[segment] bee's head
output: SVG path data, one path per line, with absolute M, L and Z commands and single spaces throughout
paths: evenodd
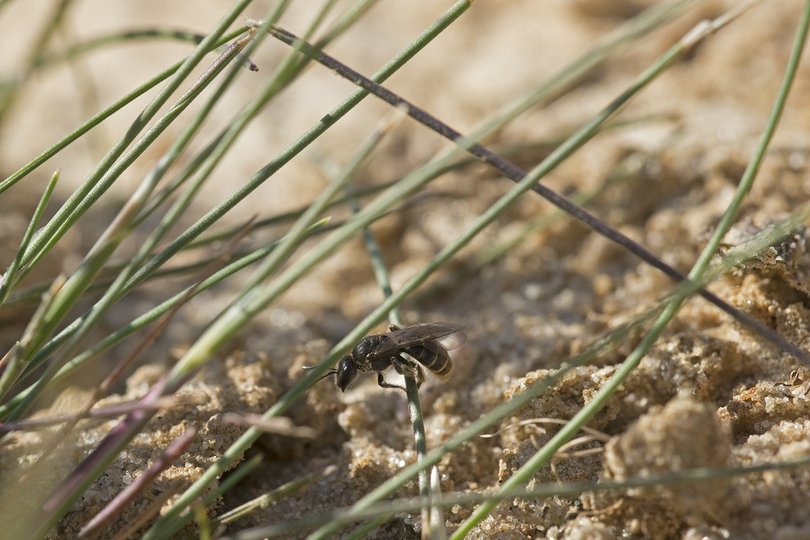
M 349 385 L 357 375 L 357 370 L 355 366 L 354 361 L 351 355 L 346 355 L 341 360 L 338 365 L 336 372 L 336 384 L 341 391 L 345 391 Z

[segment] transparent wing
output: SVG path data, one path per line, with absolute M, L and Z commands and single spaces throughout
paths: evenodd
M 457 347 L 463 343 L 467 336 L 462 331 L 465 327 L 459 324 L 442 322 L 419 324 L 395 330 L 383 335 L 383 340 L 373 349 L 373 354 L 381 356 L 399 349 L 421 345 L 429 341 L 439 341 L 446 348 L 451 349 Z

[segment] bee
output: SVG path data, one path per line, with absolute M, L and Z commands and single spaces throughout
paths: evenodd
M 343 392 L 361 372 L 377 371 L 378 385 L 384 388 L 403 388 L 385 381 L 383 371 L 392 366 L 399 374 L 415 376 L 418 388 L 424 381 L 423 366 L 439 376 L 447 376 L 453 367 L 447 350 L 461 345 L 465 337 L 463 332 L 464 326 L 445 322 L 418 324 L 402 328 L 391 325 L 387 333 L 366 336 L 346 355 L 340 361 L 337 368 L 325 374 L 324 377 L 335 375 L 336 386 Z

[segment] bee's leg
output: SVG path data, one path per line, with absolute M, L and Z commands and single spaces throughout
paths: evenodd
M 390 332 L 396 331 L 401 329 L 402 328 L 398 326 L 393 324 L 390 324 L 389 327 L 388 326 Z
M 417 387 L 418 389 L 425 380 L 424 373 L 420 366 L 416 363 L 408 360 L 400 356 L 390 358 L 396 371 L 404 376 L 412 376 L 416 379 Z
M 378 385 L 383 388 L 396 388 L 404 390 L 406 390 L 404 387 L 397 385 L 389 383 L 385 380 L 382 372 L 378 372 Z
M 425 377 L 423 369 L 419 365 L 415 365 L 415 377 L 417 385 L 417 388 L 421 387 L 421 386 L 425 379 Z
M 401 356 L 397 355 L 391 357 L 391 362 L 397 373 L 398 373 L 404 376 L 412 374 L 414 370 L 411 362 L 405 358 Z

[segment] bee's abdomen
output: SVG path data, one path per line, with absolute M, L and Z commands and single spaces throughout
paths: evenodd
M 441 344 L 435 342 L 427 342 L 423 345 L 405 348 L 404 351 L 418 361 L 427 368 L 438 375 L 443 376 L 449 374 L 452 368 L 452 363 L 446 349 Z

